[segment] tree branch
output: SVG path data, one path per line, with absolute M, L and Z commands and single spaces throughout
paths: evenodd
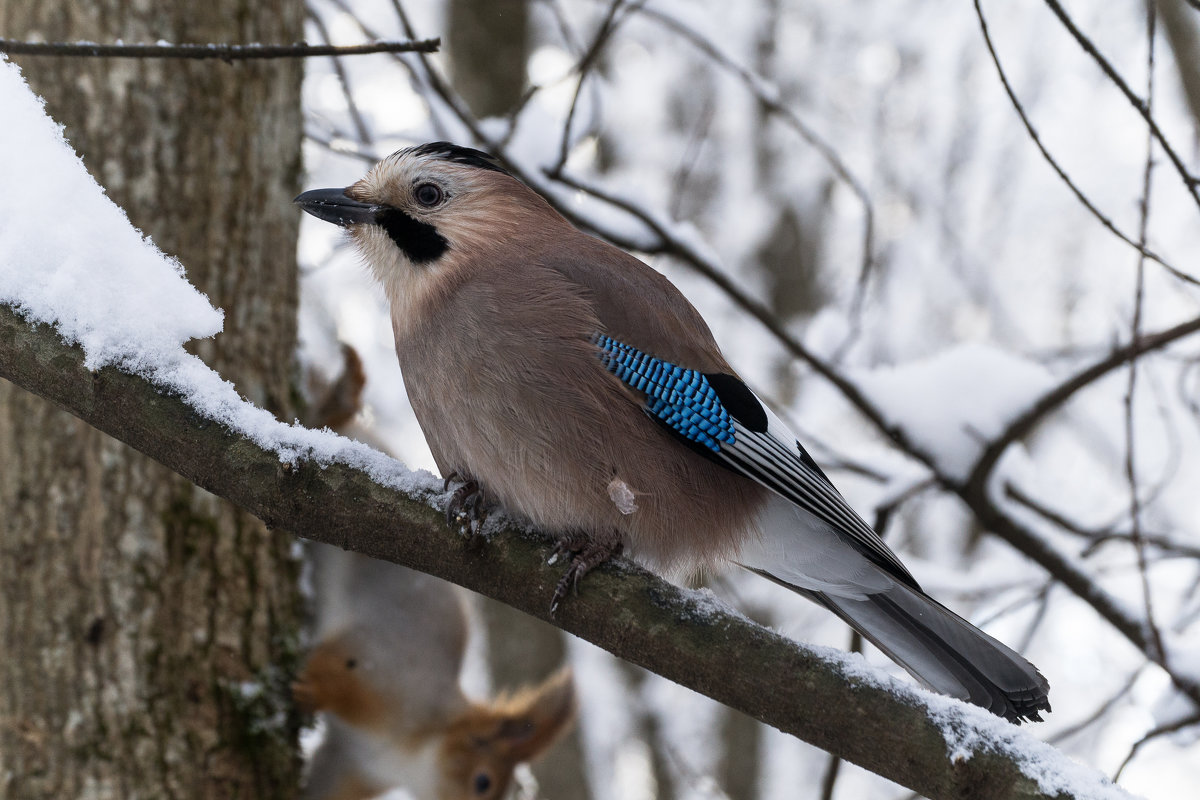
M 1026 436 L 1046 417 L 1055 411 L 1085 387 L 1146 353 L 1163 348 L 1176 341 L 1200 331 L 1200 316 L 1157 333 L 1141 336 L 1135 341 L 1113 351 L 1056 386 L 1041 397 L 1024 412 L 1012 420 L 1001 434 L 991 441 L 976 463 L 965 483 L 981 487 L 987 483 L 996 464 L 1010 445 Z
M 1044 159 L 1083 206 L 1112 234 L 1147 258 L 1159 264 L 1177 278 L 1194 285 L 1200 285 L 1200 281 L 1176 268 L 1146 247 L 1144 243 L 1135 242 L 1132 238 L 1117 227 L 1115 223 L 1088 198 L 1046 147 L 1011 85 L 992 42 L 987 22 L 982 9 L 981 0 L 973 0 L 984 41 L 1004 89 L 1027 132 Z
M 1158 143 L 1179 175 L 1186 189 L 1192 196 L 1197 205 L 1200 206 L 1200 179 L 1190 173 L 1187 167 L 1166 138 L 1151 113 L 1149 101 L 1138 96 L 1124 80 L 1108 60 L 1101 54 L 1096 46 L 1077 26 L 1058 0 L 1043 0 L 1046 4 L 1084 51 L 1089 55 L 1145 121 L 1151 135 Z
M 1038 788 L 1035 763 L 1056 756 L 1051 748 L 965 704 L 927 700 L 901 683 L 855 675 L 852 662 L 823 657 L 745 619 L 699 601 L 696 596 L 627 563 L 606 566 L 593 573 L 553 619 L 547 604 L 560 572 L 547 564 L 548 541 L 509 528 L 498 534 L 476 553 L 447 528 L 431 502 L 435 494 L 411 497 L 373 482 L 364 472 L 347 466 L 302 460 L 292 466 L 142 378 L 112 367 L 88 371 L 80 348 L 64 344 L 50 326 L 30 324 L 9 306 L 0 305 L 0 375 L 62 406 L 85 421 L 168 466 L 196 484 L 239 505 L 270 524 L 310 538 L 422 570 L 497 599 L 592 642 L 620 656 L 932 798 L 1029 798 L 1124 795 L 1096 778 L 1068 783 L 1079 788 L 1047 793 Z M 976 750 L 970 758 L 951 758 L 948 754 L 964 748 Z
M 283 58 L 303 58 L 319 56 L 342 56 L 381 53 L 417 52 L 426 53 L 437 52 L 440 46 L 440 38 L 404 41 L 378 41 L 366 44 L 341 46 L 300 43 L 283 45 L 265 44 L 251 44 L 239 45 L 220 43 L 196 44 L 102 44 L 91 42 L 27 42 L 0 38 L 0 52 L 16 55 L 82 56 L 87 57 L 132 58 L 215 59 L 226 61 Z

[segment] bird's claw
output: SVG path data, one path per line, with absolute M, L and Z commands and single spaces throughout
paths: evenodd
M 559 539 L 556 543 L 549 563 L 554 563 L 560 556 L 569 556 L 571 560 L 568 568 L 557 583 L 551 602 L 550 613 L 555 614 L 562 601 L 572 589 L 577 590 L 579 581 L 594 568 L 621 554 L 624 545 L 619 539 L 604 543 L 581 534 Z
M 469 543 L 477 548 L 482 542 L 481 530 L 487 518 L 489 509 L 482 490 L 476 480 L 469 479 L 454 491 L 446 507 L 445 518 L 448 526 L 463 536 L 468 537 Z M 448 489 L 450 483 L 459 476 L 453 471 L 445 480 L 444 487 Z

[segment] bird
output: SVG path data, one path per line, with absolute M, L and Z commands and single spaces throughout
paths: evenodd
M 388 298 L 398 359 L 410 403 L 442 475 L 462 481 L 450 504 L 449 516 L 495 506 L 552 534 L 571 561 L 553 596 L 552 609 L 591 568 L 623 552 L 661 574 L 700 570 L 728 561 L 786 587 L 830 610 L 924 685 L 1019 723 L 1050 710 L 1047 681 L 1029 661 L 931 598 L 877 533 L 852 508 L 800 442 L 727 362 L 701 314 L 667 278 L 634 256 L 577 228 L 491 154 L 445 141 L 403 148 L 378 162 L 350 187 L 305 191 L 293 201 L 309 214 L 343 227 Z

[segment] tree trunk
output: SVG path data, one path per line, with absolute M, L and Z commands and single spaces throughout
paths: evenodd
M 294 663 L 300 606 L 290 535 L 269 532 L 256 519 L 30 394 L 0 382 L 0 507 L 6 511 L 0 541 L 0 798 L 290 797 L 297 779 L 296 725 L 284 692 Z M 25 57 L 16 60 L 90 170 L 138 227 L 184 264 L 191 280 L 225 311 L 225 332 L 195 348 L 250 399 L 290 419 L 291 362 L 295 341 L 297 215 L 289 205 L 299 179 L 300 61 L 237 62 Z M 302 39 L 303 4 L 289 0 L 218 0 L 201 4 L 98 0 L 94 2 L 0 0 L 0 31 L 20 39 L 149 42 L 293 42 Z M 44 203 L 33 187 L 10 187 Z
M 480 118 L 504 114 L 517 106 L 526 85 L 526 65 L 529 55 L 529 21 L 528 0 L 490 0 L 484 4 L 476 0 L 450 0 L 447 11 L 446 48 L 449 57 L 454 88 L 467 102 L 473 113 Z

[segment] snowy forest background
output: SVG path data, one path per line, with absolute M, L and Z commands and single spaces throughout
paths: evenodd
M 928 0 L 884 3 L 546 0 L 310 0 L 303 30 L 309 43 L 442 36 L 441 53 L 307 59 L 302 86 L 305 188 L 349 185 L 378 158 L 406 145 L 442 138 L 491 150 L 580 225 L 640 255 L 671 278 L 702 311 L 733 366 L 792 425 L 852 504 L 878 528 L 932 595 L 1028 656 L 1050 680 L 1054 712 L 1033 733 L 1147 798 L 1178 797 L 1200 781 L 1200 349 L 1192 335 L 1200 326 L 1200 11 L 1191 0 L 1112 4 Z M 527 798 L 908 798 L 912 793 L 494 602 L 479 599 L 466 683 L 474 695 L 541 678 L 566 659 L 581 686 L 579 729 L 524 778 Z M 342 371 L 344 342 L 362 356 L 368 378 L 357 428 L 413 468 L 434 466 L 405 398 L 383 297 L 338 230 L 306 217 L 299 228 L 299 376 L 310 396 Z M 731 571 L 706 579 L 716 596 L 792 638 L 845 649 L 859 645 L 830 614 L 757 578 Z M 22 607 L 15 559 L 3 610 Z M 91 647 L 111 635 L 111 623 L 87 628 Z M 867 645 L 868 663 L 898 675 L 900 671 Z M 12 682 L 0 694 L 0 719 L 14 706 Z M 249 398 L 269 407 L 274 396 L 238 385 Z M 42 734 L 20 729 L 14 739 L 31 748 Z M 28 796 L 0 769 L 11 797 Z M 42 61 L 20 62 L 31 80 Z
M 415 142 L 444 138 L 496 151 L 584 224 L 638 252 L 671 278 L 704 313 L 731 362 L 784 412 L 855 506 L 878 525 L 931 593 L 1024 652 L 1050 678 L 1055 711 L 1036 733 L 1139 793 L 1164 797 L 1200 779 L 1196 711 L 1149 660 L 1159 637 L 1183 674 L 1200 673 L 1197 512 L 1200 508 L 1200 353 L 1193 342 L 1149 354 L 1078 391 L 1006 452 L 988 479 L 987 502 L 1157 631 L 1140 650 L 1049 572 L 996 536 L 938 479 L 965 480 L 990 441 L 1037 397 L 1131 341 L 1197 316 L 1198 287 L 1121 241 L 1084 207 L 1035 146 L 1002 86 L 975 8 L 963 2 L 865 3 L 503 2 L 509 20 L 461 4 L 404 3 L 409 26 L 385 3 L 332 2 L 312 3 L 321 35 L 339 44 L 444 31 L 445 51 L 422 62 L 414 56 L 310 61 L 304 88 L 309 186 L 347 185 L 378 157 Z M 587 783 L 593 797 L 905 797 L 856 767 L 839 770 L 832 784 L 830 757 L 770 729 L 737 720 L 711 702 L 570 638 L 565 646 L 583 687 L 580 725 Z M 982 4 L 990 35 L 1009 84 L 1049 153 L 1111 225 L 1183 273 L 1197 274 L 1200 204 L 1155 143 L 1148 177 L 1147 123 L 1044 3 Z M 434 467 L 404 398 L 384 302 L 346 243 L 328 225 L 302 220 L 302 339 L 310 364 L 338 365 L 336 341 L 351 343 L 368 363 L 366 414 L 390 448 L 409 464 Z M 1146 5 L 1073 3 L 1068 14 L 1136 93 L 1151 98 L 1154 120 L 1194 173 L 1199 130 L 1181 89 L 1180 68 L 1158 19 L 1151 58 Z M 743 611 L 799 640 L 848 647 L 850 631 L 824 611 L 750 576 L 729 572 L 711 580 L 716 591 Z M 808 349 L 853 383 L 933 461 L 929 466 L 897 446 L 702 271 L 724 276 Z M 525 80 L 475 52 L 518 37 L 527 13 L 527 37 L 512 58 Z M 457 19 L 474 13 L 495 26 L 476 33 Z M 500 613 L 487 641 L 506 635 Z M 481 668 L 471 678 L 482 692 L 488 677 Z M 870 662 L 899 672 L 876 652 Z
M 443 138 L 496 150 L 587 224 L 647 257 L 700 307 L 732 363 L 791 420 L 854 506 L 876 522 L 930 592 L 1022 651 L 1049 677 L 1055 711 L 1036 733 L 1147 796 L 1168 796 L 1200 779 L 1196 712 L 1159 668 L 1057 578 L 990 532 L 936 477 L 964 481 L 985 448 L 1033 400 L 1133 339 L 1196 317 L 1198 287 L 1112 235 L 1051 168 L 1014 111 L 982 35 L 978 10 L 964 2 L 771 2 L 534 2 L 528 5 L 527 81 L 500 76 L 457 50 L 490 46 L 497 30 L 471 39 L 438 4 L 403 4 L 416 35 L 445 30 L 446 52 L 429 60 L 435 79 L 414 56 L 310 62 L 305 81 L 310 185 L 349 185 L 374 159 L 407 144 Z M 989 503 L 1154 629 L 1182 674 L 1200 673 L 1199 531 L 1200 351 L 1186 341 L 1117 369 L 1073 395 L 1005 453 L 988 482 Z M 906 796 L 856 767 L 830 774 L 829 757 L 771 729 L 733 720 L 718 705 L 570 639 L 566 645 L 583 687 L 581 726 L 588 787 L 595 798 Z M 1052 158 L 1114 227 L 1186 274 L 1200 266 L 1200 206 L 1156 143 L 1147 179 L 1147 123 L 1044 3 L 983 4 L 986 24 L 1009 84 Z M 301 223 L 302 337 L 313 365 L 337 365 L 335 341 L 350 342 L 368 362 L 367 406 L 374 428 L 407 463 L 433 466 L 404 400 L 383 302 L 345 243 L 319 222 Z M 1152 41 L 1144 4 L 1076 4 L 1067 11 L 1134 92 L 1151 98 L 1153 119 L 1194 172 L 1198 134 L 1160 18 Z M 793 638 L 846 648 L 851 634 L 833 617 L 757 579 L 731 572 L 712 579 L 717 593 Z M 726 277 L 808 348 L 859 388 L 933 460 L 925 465 L 887 438 L 700 269 Z M 406 34 L 403 20 L 376 5 L 317 1 L 312 10 L 337 44 Z M 870 662 L 894 671 L 885 658 L 869 651 Z

